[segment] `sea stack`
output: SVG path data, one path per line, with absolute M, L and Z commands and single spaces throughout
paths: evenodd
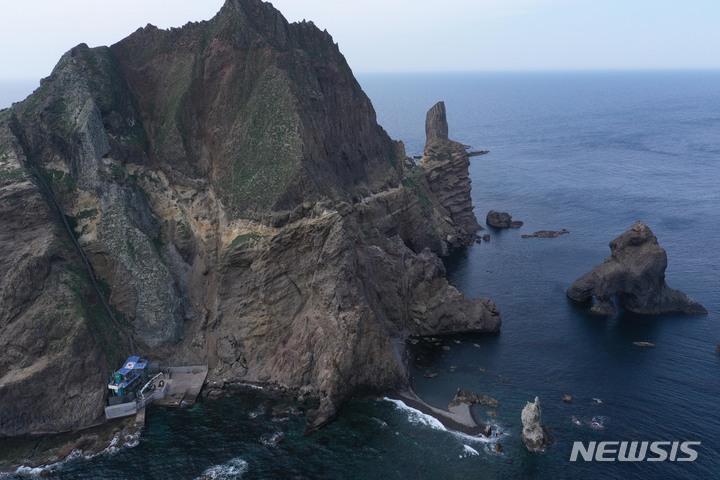
M 522 441 L 529 452 L 536 453 L 544 451 L 546 447 L 552 443 L 552 439 L 541 423 L 541 411 L 539 399 L 536 396 L 534 402 L 528 402 L 521 412 L 521 419 L 523 427 L 521 435 Z
M 479 224 L 474 214 L 471 196 L 471 181 L 469 175 L 469 157 L 465 146 L 449 139 L 445 104 L 441 101 L 436 104 L 426 113 L 426 143 L 423 156 L 420 161 L 420 166 L 424 169 L 426 178 L 431 191 L 435 194 L 441 205 L 448 213 L 448 219 L 459 228 L 459 241 L 466 244 L 473 243 L 476 237 L 474 233 L 482 228 Z
M 575 301 L 588 302 L 594 298 L 595 302 L 591 309 L 595 313 L 603 315 L 612 315 L 617 312 L 611 298 L 615 296 L 623 307 L 632 312 L 642 314 L 682 313 L 687 314 L 707 314 L 707 310 L 682 292 L 671 288 L 665 283 L 665 272 L 667 265 L 667 256 L 665 251 L 659 244 L 651 229 L 643 222 L 637 221 L 628 230 L 610 243 L 611 255 L 601 264 L 575 281 L 567 290 L 567 296 Z

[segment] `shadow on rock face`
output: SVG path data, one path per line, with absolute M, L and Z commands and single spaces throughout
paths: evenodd
M 588 302 L 594 299 L 594 305 L 590 308 L 593 313 L 609 316 L 616 314 L 616 308 L 611 299 L 615 296 L 621 306 L 632 312 L 642 314 L 684 313 L 694 315 L 703 315 L 708 313 L 704 307 L 690 298 L 683 292 L 670 288 L 665 281 L 665 272 L 667 265 L 667 255 L 648 226 L 639 220 L 633 224 L 631 228 L 610 243 L 611 255 L 601 264 L 575 281 L 566 292 L 568 297 L 579 302 Z

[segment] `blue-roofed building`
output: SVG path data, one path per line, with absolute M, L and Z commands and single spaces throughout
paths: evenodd
M 108 385 L 112 396 L 121 397 L 134 393 L 141 385 L 142 381 L 146 379 L 146 371 L 149 361 L 138 356 L 131 356 L 124 362 L 123 366 L 114 373 Z

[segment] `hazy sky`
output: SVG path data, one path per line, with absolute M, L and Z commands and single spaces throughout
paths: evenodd
M 291 21 L 307 19 L 330 31 L 355 72 L 390 71 L 552 70 L 572 69 L 720 68 L 720 0 L 370 0 L 354 1 L 322 0 L 274 0 L 273 4 Z M 162 27 L 180 26 L 188 21 L 208 19 L 218 11 L 224 0 L 126 0 L 115 2 L 92 0 L 4 0 L 0 15 L 0 78 L 40 78 L 48 75 L 61 54 L 82 41 L 93 46 L 113 44 L 148 22 Z

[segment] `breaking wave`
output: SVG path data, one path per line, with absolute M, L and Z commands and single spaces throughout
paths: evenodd
M 393 403 L 397 409 L 402 411 L 407 414 L 407 419 L 412 423 L 418 425 L 425 425 L 437 430 L 447 431 L 447 428 L 438 420 L 432 416 L 424 413 L 414 408 L 410 407 L 403 402 L 399 400 L 392 399 L 387 397 L 383 397 L 382 400 Z
M 244 473 L 248 472 L 248 463 L 244 460 L 238 457 L 239 458 L 234 458 L 223 464 L 212 466 L 205 470 L 196 480 L 232 480 L 241 479 Z

